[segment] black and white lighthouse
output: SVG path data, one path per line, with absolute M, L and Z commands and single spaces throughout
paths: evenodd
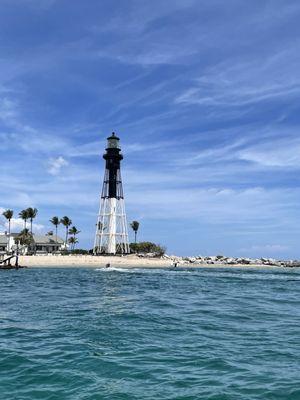
M 107 146 L 106 151 L 103 157 L 105 161 L 105 171 L 99 210 L 96 227 L 96 231 L 94 245 L 94 254 L 125 254 L 129 253 L 129 249 L 128 234 L 123 191 L 120 167 L 121 161 L 123 158 L 119 142 L 119 138 L 113 133 L 107 140 Z

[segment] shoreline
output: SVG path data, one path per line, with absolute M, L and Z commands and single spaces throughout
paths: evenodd
M 142 258 L 133 255 L 120 257 L 121 256 L 102 256 L 80 255 L 70 255 L 66 256 L 56 255 L 49 255 L 45 256 L 40 255 L 36 256 L 19 256 L 19 262 L 20 266 L 25 266 L 31 268 L 98 268 L 104 267 L 109 263 L 112 268 L 123 268 L 127 269 L 136 268 L 168 268 L 172 267 L 172 260 L 168 259 Z M 208 263 L 198 263 L 178 263 L 177 268 L 228 268 L 226 269 L 243 268 L 247 269 L 256 268 L 263 269 L 278 268 L 282 269 L 285 267 L 273 265 L 237 264 L 231 265 L 219 263 L 212 264 Z

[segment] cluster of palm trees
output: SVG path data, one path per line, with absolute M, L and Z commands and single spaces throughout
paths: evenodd
M 20 233 L 16 239 L 17 242 L 21 244 L 25 244 L 30 245 L 32 242 L 32 235 L 33 221 L 36 216 L 37 216 L 38 210 L 35 208 L 30 207 L 28 208 L 23 210 L 19 212 L 19 216 L 24 222 L 24 228 Z M 10 209 L 9 209 L 5 211 L 1 214 L 8 220 L 8 234 L 10 237 L 11 231 L 11 221 L 13 217 L 14 213 L 14 211 Z M 27 223 L 28 219 L 30 222 L 30 231 L 27 227 Z
M 74 226 L 71 227 L 73 221 L 67 216 L 60 218 L 55 216 L 49 221 L 55 226 L 55 230 L 56 244 L 57 240 L 58 227 L 61 223 L 65 228 L 65 244 L 69 243 L 72 251 L 73 250 L 78 242 L 77 235 L 81 232 Z M 32 238 L 32 228 L 34 217 L 35 219 L 39 211 L 35 208 L 30 207 L 19 212 L 19 216 L 24 222 L 24 228 L 21 233 L 24 237 L 29 235 L 29 233 Z M 8 223 L 8 233 L 10 236 L 11 230 L 11 221 L 14 214 L 13 210 L 8 209 L 1 214 L 7 219 Z M 131 221 L 130 225 L 135 235 L 135 244 L 137 240 L 137 233 L 140 225 L 138 221 Z M 30 232 L 27 228 L 27 221 L 31 222 L 30 223 Z
M 61 219 L 56 216 L 54 216 L 50 221 L 55 227 L 56 244 L 57 243 L 57 239 L 58 225 L 60 224 L 64 225 L 66 229 L 65 242 L 70 244 L 71 250 L 74 250 L 75 246 L 78 242 L 77 235 L 81 232 L 74 226 L 71 227 L 72 221 L 69 217 L 65 216 Z M 33 221 L 36 217 L 39 211 L 35 208 L 30 207 L 19 212 L 18 216 L 24 221 L 24 228 L 19 235 L 24 244 L 32 238 L 33 228 Z M 1 214 L 8 220 L 8 234 L 10 237 L 11 231 L 11 221 L 14 215 L 14 210 L 8 209 Z M 30 223 L 30 231 L 27 227 L 27 224 L 28 220 Z
M 32 231 L 33 219 L 37 217 L 38 212 L 39 211 L 35 208 L 30 207 L 21 211 L 20 210 L 19 216 L 24 222 L 24 230 L 28 229 L 27 228 L 27 222 L 29 219 L 30 223 L 30 232 L 32 236 Z M 10 211 L 12 211 L 11 209 Z
M 38 210 L 35 208 L 30 207 L 21 211 L 20 210 L 19 216 L 24 222 L 24 230 L 22 231 L 32 234 L 33 219 L 37 216 Z M 14 211 L 10 209 L 9 209 L 5 211 L 1 214 L 8 220 L 8 233 L 10 236 L 11 230 L 11 221 L 13 217 L 14 213 Z M 30 232 L 27 228 L 27 223 L 28 219 L 30 222 Z
M 27 229 L 27 222 L 29 219 L 30 223 L 30 232 L 32 235 L 32 231 L 33 219 L 37 216 L 38 210 L 35 208 L 30 207 L 28 208 L 23 210 L 19 213 L 19 217 L 24 220 L 24 229 Z M 10 236 L 11 226 L 11 219 L 13 218 L 14 212 L 13 210 L 9 209 L 5 211 L 1 214 L 8 220 L 8 232 Z
M 76 237 L 80 232 L 75 226 L 69 227 L 72 225 L 72 221 L 68 216 L 64 216 L 64 217 L 60 219 L 59 217 L 55 216 L 49 221 L 55 226 L 56 243 L 57 241 L 57 237 L 58 225 L 61 224 L 65 227 L 66 231 L 65 236 L 65 244 L 69 243 L 72 251 L 73 250 L 75 249 L 75 245 L 78 243 L 78 239 Z M 67 236 L 71 235 L 69 238 Z

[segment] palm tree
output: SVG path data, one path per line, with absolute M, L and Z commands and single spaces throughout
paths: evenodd
M 78 239 L 75 237 L 73 236 L 69 238 L 68 241 L 70 245 L 71 243 L 71 250 L 74 250 L 75 248 L 76 243 L 78 243 Z
M 19 217 L 24 220 L 24 229 L 26 229 L 26 226 L 27 220 L 29 217 L 28 213 L 28 209 L 24 209 L 26 210 L 22 210 L 19 214 Z
M 58 226 L 60 223 L 61 222 L 57 216 L 55 216 L 49 221 L 55 226 L 56 238 L 56 244 L 57 242 L 57 234 Z
M 31 207 L 26 209 L 28 217 L 30 220 L 30 232 L 32 236 L 32 229 L 33 219 L 37 216 L 38 210 L 35 208 L 33 208 Z
M 8 220 L 8 239 L 7 248 L 7 252 L 9 252 L 10 248 L 10 240 L 11 226 L 11 220 L 13 216 L 14 211 L 9 209 L 5 211 L 1 214 Z
M 59 221 L 66 227 L 66 233 L 65 242 L 67 246 L 68 240 L 68 229 L 71 224 L 72 224 L 72 220 L 69 217 L 65 216 Z
M 17 238 L 22 246 L 23 245 L 30 246 L 28 245 L 32 244 L 33 240 L 32 236 L 29 230 L 30 229 L 25 228 L 18 234 Z
M 76 235 L 80 233 L 80 231 L 74 226 L 69 229 L 69 234 L 74 236 L 70 237 L 69 242 L 69 243 L 73 244 L 73 246 L 72 250 L 74 250 L 76 242 L 77 244 L 78 242 L 78 238 L 77 240 Z
M 14 211 L 9 209 L 5 211 L 1 214 L 8 220 L 8 234 L 10 237 L 11 225 L 11 220 L 13 216 Z
M 138 228 L 139 230 L 139 225 L 140 225 L 138 221 L 132 221 L 130 225 L 134 232 L 135 236 L 135 243 L 136 243 Z
M 17 245 L 17 252 L 18 254 L 19 250 L 18 246 L 20 245 L 25 247 L 26 249 L 27 247 L 27 251 L 30 250 L 31 247 L 34 246 L 34 242 L 33 237 L 28 228 L 26 228 L 22 230 L 15 239 L 15 241 Z M 24 252 L 24 247 L 23 250 Z
M 72 234 L 74 238 L 77 237 L 75 236 L 81 232 L 80 230 L 79 232 L 75 226 L 74 226 L 69 229 L 69 233 L 71 236 Z

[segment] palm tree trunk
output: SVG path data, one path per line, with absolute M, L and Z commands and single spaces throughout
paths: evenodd
M 31 217 L 30 221 L 31 231 L 31 236 L 32 234 L 32 225 L 33 221 Z
M 135 245 L 137 241 L 137 232 L 135 230 Z
M 57 244 L 57 231 L 58 227 L 59 226 L 55 225 L 56 235 L 56 246 Z
M 9 218 L 8 223 L 8 238 L 7 249 L 7 253 L 9 253 L 10 235 L 11 225 L 11 221 Z
M 66 241 L 65 239 L 66 245 L 66 249 L 67 247 L 68 233 L 68 227 L 66 227 Z

